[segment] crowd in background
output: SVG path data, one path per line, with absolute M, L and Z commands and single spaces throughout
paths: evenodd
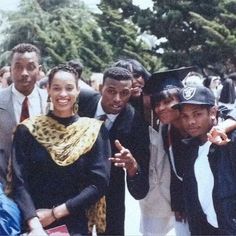
M 42 70 L 40 51 L 36 46 L 24 43 L 15 46 L 12 51 L 8 66 L 2 67 L 0 71 L 0 161 L 1 201 L 7 202 L 15 210 L 3 209 L 9 216 L 5 223 L 0 224 L 0 235 L 15 235 L 27 232 L 31 235 L 47 235 L 49 229 L 59 226 L 65 226 L 70 235 L 88 235 L 95 231 L 101 235 L 124 235 L 125 205 L 125 183 L 134 199 L 139 200 L 141 212 L 140 231 L 144 236 L 165 235 L 174 227 L 177 235 L 231 235 L 236 233 L 235 211 L 236 187 L 235 177 L 236 173 L 234 156 L 236 151 L 235 138 L 236 119 L 235 112 L 235 73 L 222 78 L 217 75 L 203 75 L 195 66 L 151 73 L 137 60 L 130 58 L 121 59 L 109 65 L 102 75 L 102 81 L 94 87 L 83 76 L 83 65 L 77 58 L 51 68 L 47 73 Z

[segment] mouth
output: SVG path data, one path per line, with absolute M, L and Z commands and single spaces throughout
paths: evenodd
M 195 127 L 191 127 L 193 128 L 189 128 L 187 129 L 188 133 L 193 133 L 191 134 L 198 132 L 199 129 Z
M 69 100 L 67 99 L 58 99 L 57 102 L 59 105 L 67 105 L 69 102 Z

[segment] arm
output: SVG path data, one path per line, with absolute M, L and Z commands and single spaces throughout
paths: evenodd
M 148 192 L 149 188 L 149 178 L 148 174 L 149 166 L 149 136 L 148 127 L 141 117 L 136 113 L 132 117 L 126 118 L 131 120 L 127 121 L 131 126 L 125 135 L 127 136 L 121 140 L 116 140 L 115 144 L 118 151 L 110 160 L 114 163 L 114 165 L 121 168 L 125 168 L 127 172 L 127 183 L 128 189 L 131 195 L 136 199 L 141 199 L 145 197 Z
M 227 144 L 230 140 L 231 139 L 228 139 L 227 133 L 228 133 L 235 129 L 236 127 L 236 122 L 234 119 L 230 118 L 227 119 L 216 126 L 215 126 L 209 131 L 208 136 L 208 140 L 218 145 L 223 145 Z
M 24 218 L 27 223 L 30 232 L 29 235 L 48 235 L 44 231 L 42 225 L 39 220 L 36 213 L 34 204 L 30 196 L 28 189 L 26 180 L 28 176 L 28 164 L 27 160 L 26 149 L 27 145 L 30 145 L 30 139 L 29 134 L 24 126 L 18 126 L 17 130 L 16 130 L 13 142 L 13 192 L 14 198 L 21 210 Z

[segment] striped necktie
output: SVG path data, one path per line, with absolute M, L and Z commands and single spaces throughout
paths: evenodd
M 28 99 L 26 96 L 22 104 L 22 108 L 21 112 L 20 121 L 21 122 L 28 118 L 29 118 L 29 114 L 28 103 Z

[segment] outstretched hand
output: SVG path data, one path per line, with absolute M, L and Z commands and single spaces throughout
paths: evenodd
M 120 140 L 115 140 L 115 145 L 119 152 L 114 155 L 114 157 L 109 158 L 114 164 L 114 165 L 118 167 L 124 168 L 126 169 L 129 176 L 134 176 L 136 173 L 138 168 L 137 167 L 137 163 L 130 151 L 126 148 L 122 146 L 122 144 L 118 141 Z
M 224 130 L 217 126 L 215 126 L 207 133 L 208 139 L 209 141 L 217 145 L 224 145 L 231 141 L 230 140 Z

